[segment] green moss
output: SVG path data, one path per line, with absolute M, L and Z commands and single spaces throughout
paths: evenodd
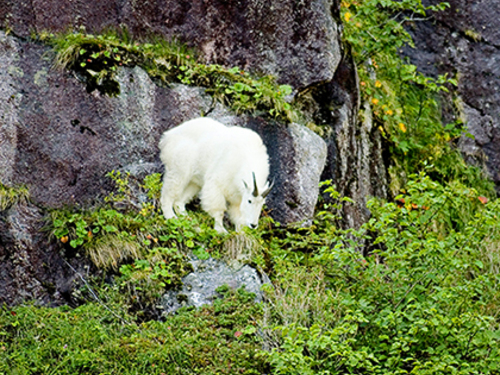
M 273 76 L 253 77 L 236 66 L 230 69 L 217 65 L 206 65 L 198 62 L 194 51 L 174 42 L 167 42 L 158 38 L 148 42 L 133 41 L 126 32 L 118 33 L 109 32 L 101 35 L 94 35 L 82 33 L 66 33 L 57 35 L 42 33 L 35 37 L 53 46 L 57 54 L 56 64 L 61 67 L 74 70 L 84 77 L 89 91 L 98 90 L 111 96 L 119 94 L 120 90 L 116 77 L 117 68 L 124 66 L 139 66 L 146 70 L 151 77 L 164 84 L 179 83 L 204 87 L 209 94 L 238 113 L 257 113 L 266 115 L 284 122 L 292 122 L 298 118 L 298 111 L 289 103 L 287 97 L 293 92 L 289 85 L 279 85 Z
M 464 33 L 467 37 L 471 39 L 475 42 L 478 42 L 482 40 L 482 34 L 472 29 L 466 29 L 465 28 Z

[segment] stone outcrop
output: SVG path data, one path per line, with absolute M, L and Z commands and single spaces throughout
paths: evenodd
M 182 280 L 183 285 L 181 290 L 177 291 L 171 290 L 162 297 L 160 302 L 164 314 L 171 314 L 181 307 L 186 306 L 200 307 L 206 304 L 211 304 L 217 294 L 216 289 L 222 286 L 226 285 L 232 289 L 238 289 L 243 287 L 246 291 L 256 294 L 255 301 L 260 303 L 264 298 L 261 288 L 264 283 L 271 283 L 266 275 L 260 273 L 255 269 L 248 265 L 243 265 L 239 267 L 232 267 L 221 261 L 210 258 L 205 260 L 193 259 L 189 262 L 193 267 L 193 272 L 185 276 Z

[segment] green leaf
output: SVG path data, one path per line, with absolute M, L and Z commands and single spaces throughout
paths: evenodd
M 291 86 L 287 85 L 280 85 L 279 87 L 279 91 L 280 91 L 282 96 L 287 96 L 291 94 L 292 92 L 293 91 Z

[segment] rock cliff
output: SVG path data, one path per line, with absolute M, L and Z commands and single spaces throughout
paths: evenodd
M 42 229 L 46 210 L 68 206 L 86 207 L 99 202 L 112 188 L 106 173 L 114 169 L 131 172 L 132 176 L 140 178 L 150 173 L 162 171 L 158 156 L 157 143 L 162 132 L 186 120 L 211 110 L 210 116 L 228 124 L 250 127 L 260 133 L 269 151 L 275 187 L 269 197 L 268 204 L 272 217 L 283 223 L 307 221 L 313 213 L 319 179 L 332 179 L 342 193 L 354 198 L 358 203 L 346 208 L 345 221 L 348 226 L 359 226 L 368 216 L 363 204 L 367 195 L 385 195 L 385 174 L 378 135 L 372 131 L 369 119 L 358 121 L 359 98 L 355 68 L 342 45 L 337 0 L 296 1 L 292 0 L 193 1 L 167 0 L 138 2 L 109 0 L 97 2 L 86 0 L 76 2 L 7 0 L 0 3 L 0 24 L 5 28 L 0 33 L 0 183 L 9 188 L 27 186 L 31 199 L 2 207 L 0 214 L 0 302 L 14 303 L 26 299 L 37 299 L 45 303 L 64 303 L 71 290 L 75 276 L 53 242 Z M 124 28 L 136 38 L 159 37 L 178 40 L 197 49 L 204 63 L 238 66 L 255 74 L 272 74 L 282 83 L 293 87 L 295 96 L 309 99 L 307 117 L 324 128 L 325 140 L 301 125 L 277 123 L 264 117 L 247 115 L 237 116 L 219 103 L 214 107 L 211 99 L 202 88 L 175 84 L 166 87 L 160 86 L 140 68 L 121 68 L 117 75 L 121 90 L 117 97 L 109 97 L 96 91 L 89 93 L 79 77 L 71 71 L 55 69 L 53 49 L 30 38 L 30 32 L 77 30 L 82 28 L 93 33 L 109 28 Z M 69 258 L 72 266 L 86 267 L 85 262 Z

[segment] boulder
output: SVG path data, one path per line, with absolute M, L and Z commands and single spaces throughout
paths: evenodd
M 160 303 L 165 314 L 171 314 L 181 307 L 186 306 L 200 307 L 204 305 L 211 304 L 214 298 L 217 294 L 216 289 L 222 286 L 226 285 L 232 289 L 237 289 L 244 287 L 247 291 L 255 294 L 255 302 L 261 302 L 263 299 L 262 285 L 270 282 L 267 275 L 261 273 L 249 265 L 241 265 L 238 267 L 232 267 L 223 261 L 210 258 L 204 260 L 200 260 L 194 257 L 190 262 L 193 267 L 193 272 L 185 276 L 182 280 L 183 285 L 181 291 L 170 291 L 163 296 Z

